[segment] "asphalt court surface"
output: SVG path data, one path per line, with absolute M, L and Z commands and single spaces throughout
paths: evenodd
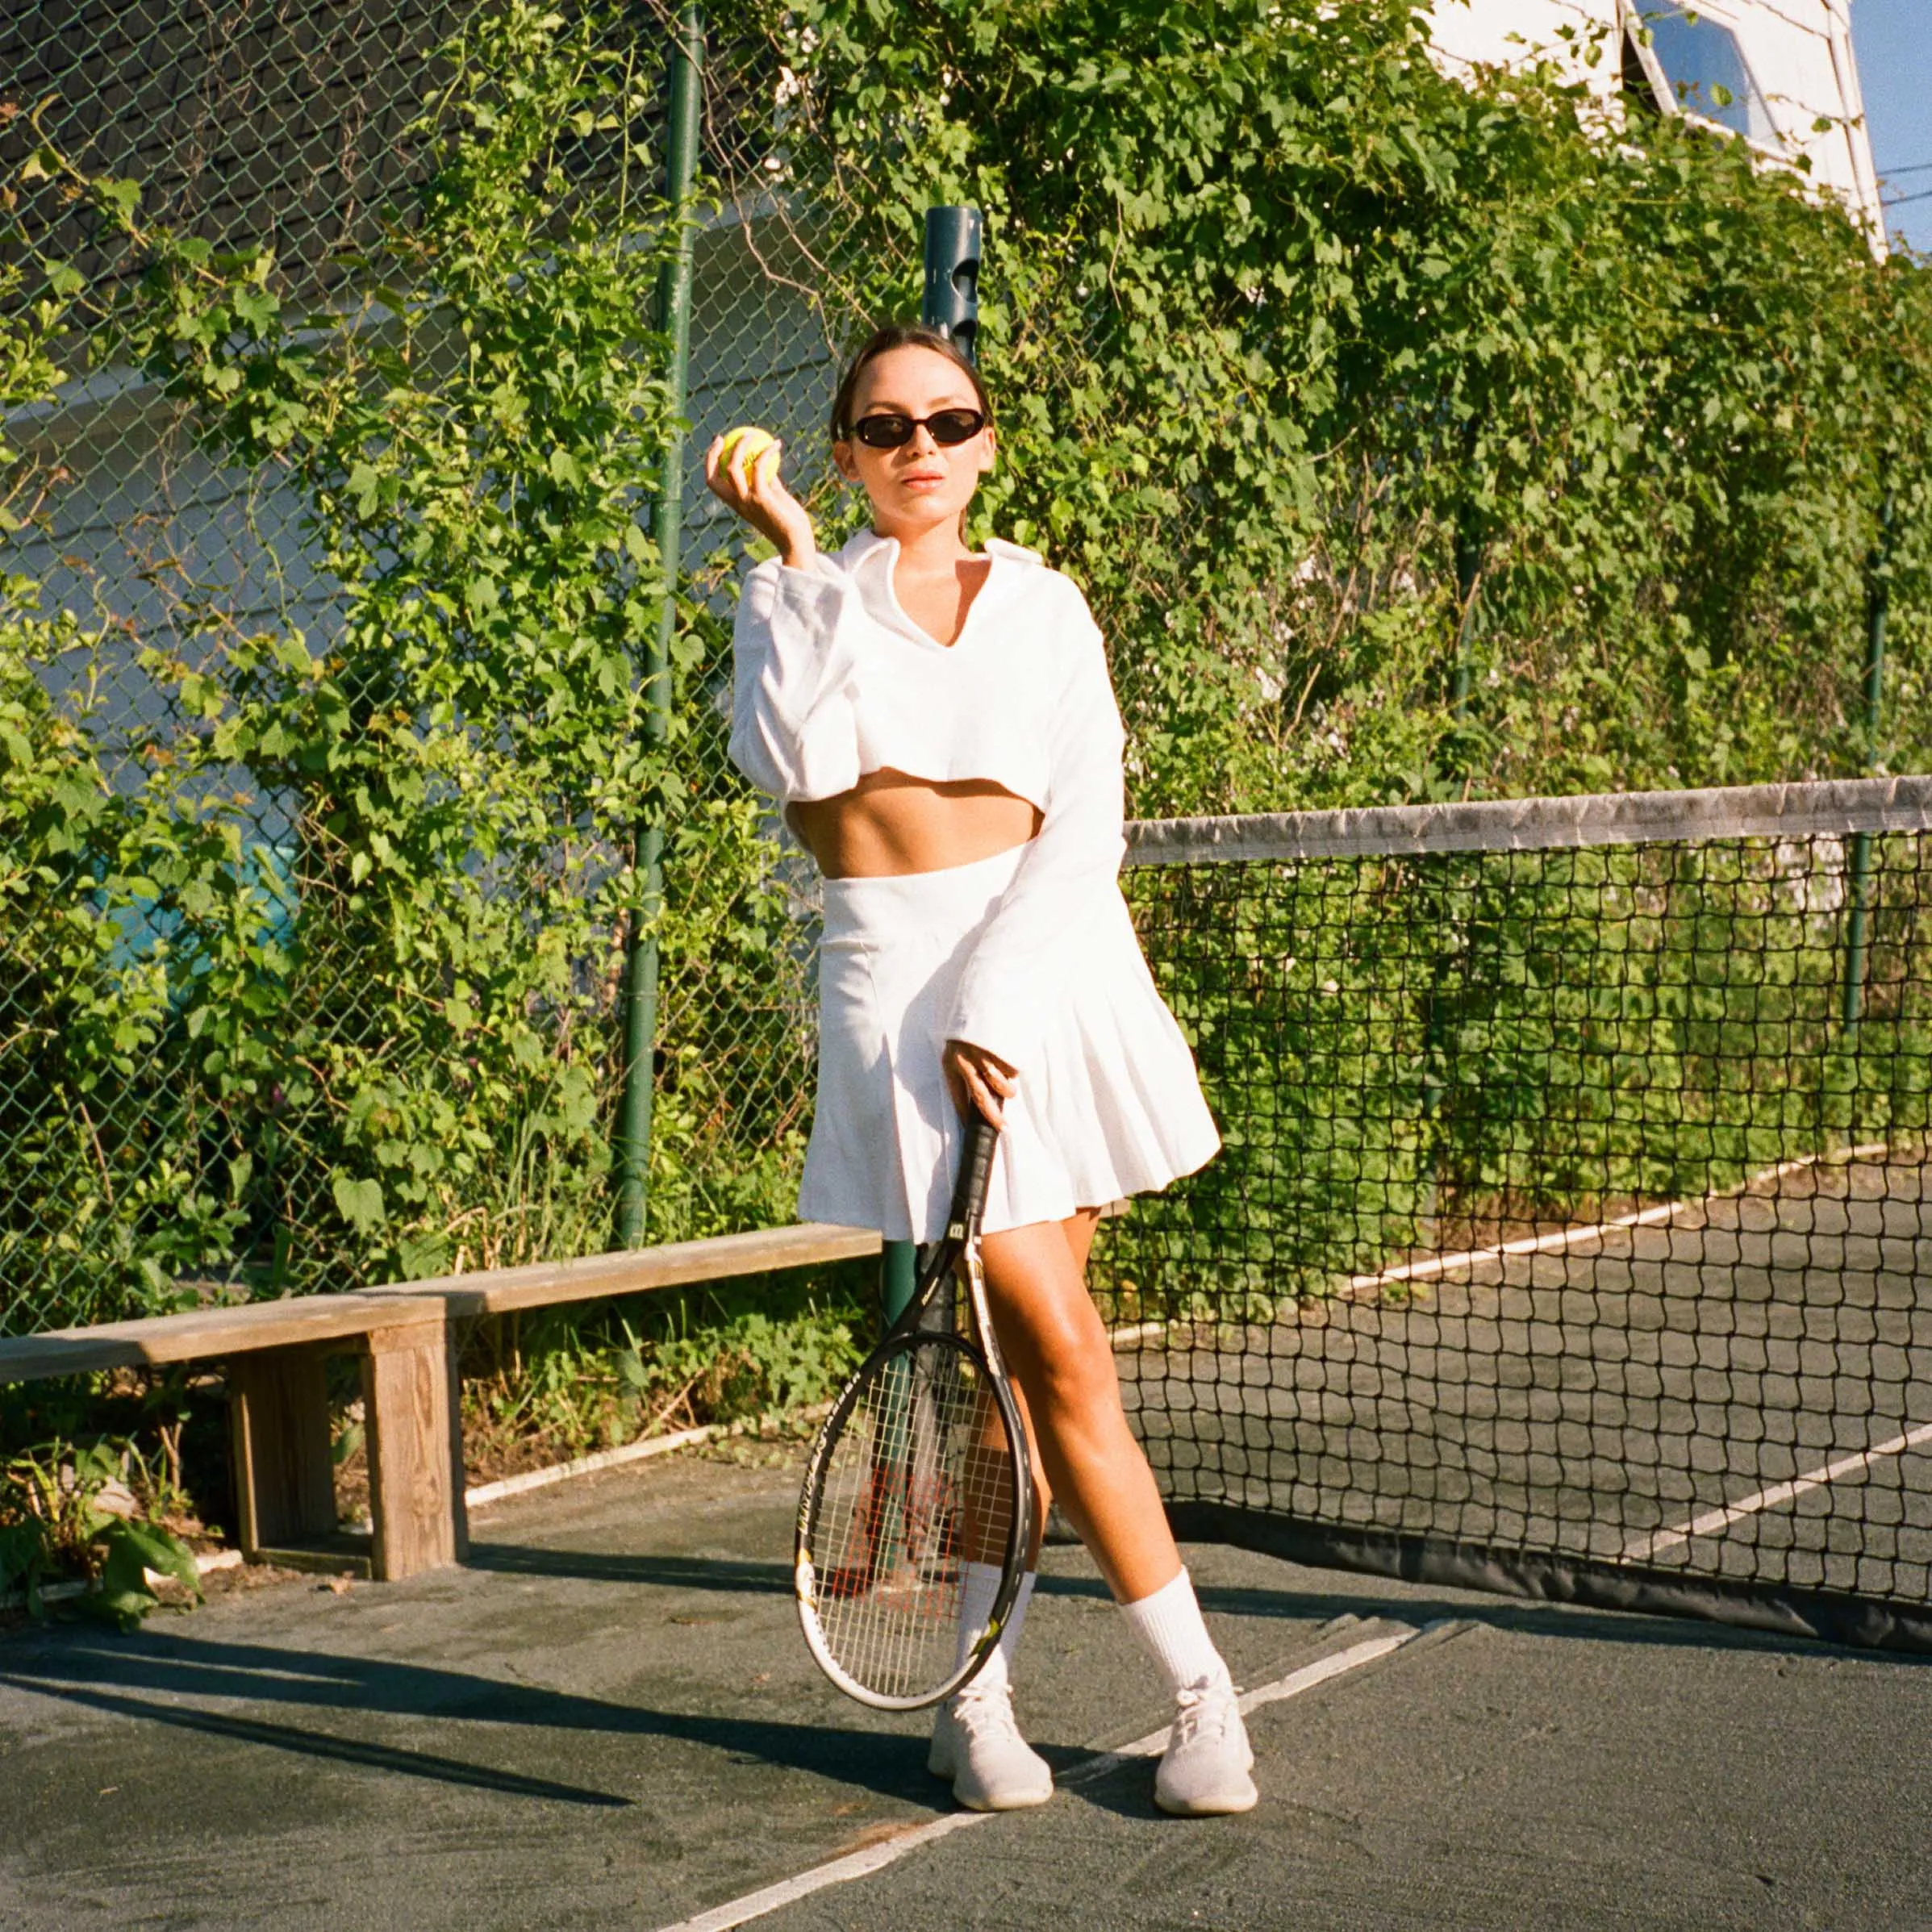
M 1175 1492 L 1321 1519 L 1925 1601 L 1932 1593 L 1932 1173 L 1918 1165 L 1863 1163 L 1801 1169 L 1757 1191 L 1689 1204 L 1673 1216 L 1535 1253 L 1493 1257 L 1440 1280 L 1401 1283 L 1324 1304 L 1271 1326 L 1199 1334 L 1200 1346 L 1148 1346 L 1123 1364 L 1138 1425 Z M 1787 1495 L 1781 1486 L 1828 1469 L 1831 1476 Z
M 891 1844 L 950 1813 L 948 1795 L 924 1773 L 924 1724 L 859 1711 L 816 1676 L 795 1631 L 787 1569 L 797 1471 L 675 1458 L 515 1499 L 480 1517 L 471 1568 L 339 1595 L 309 1581 L 227 1596 L 129 1638 L 80 1626 L 0 1634 L 0 1926 L 24 1932 L 133 1927 L 661 1928 L 859 1851 Z M 1186 1824 L 1154 1813 L 1145 1762 L 1090 1769 L 1089 1748 L 1152 1730 L 1163 1716 L 1152 1679 L 1081 1551 L 1053 1549 L 1020 1662 L 1021 1718 L 1068 1784 L 1042 1811 L 978 1824 L 752 1922 L 776 1927 L 1463 1926 L 1925 1926 L 1932 1886 L 1932 1815 L 1920 1766 L 1932 1721 L 1932 1664 L 1653 1620 L 1555 1609 L 1303 1570 L 1252 1554 L 1200 1546 L 1188 1551 L 1214 1629 L 1243 1684 L 1262 1686 L 1397 1625 L 1426 1632 L 1384 1657 L 1254 1715 L 1262 1805 L 1246 1818 Z

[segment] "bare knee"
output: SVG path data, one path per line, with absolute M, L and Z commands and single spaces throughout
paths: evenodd
M 995 1324 L 1016 1374 L 1035 1403 L 1056 1417 L 1094 1413 L 1095 1404 L 1118 1403 L 1117 1375 L 1106 1329 L 1090 1299 L 1057 1223 L 988 1237 L 984 1246 Z
M 1038 1375 L 1044 1396 L 1059 1415 L 1092 1416 L 1120 1404 L 1117 1368 L 1104 1329 L 1096 1320 L 1090 1323 L 1058 1325 L 1041 1351 Z

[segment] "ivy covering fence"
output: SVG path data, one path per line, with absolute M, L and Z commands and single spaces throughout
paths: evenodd
M 0 1332 L 586 1252 L 611 1245 L 623 968 L 633 921 L 650 918 L 661 958 L 646 1235 L 666 1240 L 789 1219 L 810 1111 L 812 878 L 723 758 L 731 595 L 744 553 L 686 472 L 685 572 L 666 583 L 653 498 L 674 415 L 658 286 L 681 227 L 665 197 L 664 78 L 674 21 L 650 7 L 162 6 L 99 11 L 40 0 L 2 28 L 12 236 L 0 291 L 9 559 L 0 595 Z M 974 515 L 1074 574 L 1102 621 L 1129 729 L 1131 807 L 1149 816 L 1705 785 L 1924 769 L 1932 744 L 1926 590 L 1932 281 L 1785 171 L 1629 98 L 1619 121 L 1553 72 L 1450 79 L 1404 4 L 720 2 L 707 13 L 689 413 L 695 450 L 732 421 L 770 423 L 834 540 L 859 514 L 828 476 L 822 420 L 837 358 L 875 316 L 916 311 L 921 211 L 963 200 L 987 212 L 980 353 L 997 403 L 1001 458 Z M 1489 1079 L 1458 1095 L 1390 1080 L 1432 1123 L 1400 1189 L 1421 1204 L 1442 1178 L 1560 1209 L 1563 1176 L 1525 1170 L 1507 1102 L 1548 1082 Z M 669 736 L 646 732 L 641 661 L 666 596 L 677 599 Z M 640 825 L 664 834 L 664 902 L 651 905 L 632 862 Z M 1889 622 L 1876 716 L 1867 660 L 1878 600 Z M 1478 929 L 1479 884 L 1447 891 Z M 1340 928 L 1300 957 L 1348 957 Z

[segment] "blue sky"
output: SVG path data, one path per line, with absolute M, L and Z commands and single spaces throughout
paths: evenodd
M 1851 21 L 1868 130 L 1885 197 L 1923 194 L 1927 197 L 1887 211 L 1888 229 L 1903 232 L 1914 248 L 1932 253 L 1932 0 L 1852 0 Z

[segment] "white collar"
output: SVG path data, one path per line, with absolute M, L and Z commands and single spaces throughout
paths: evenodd
M 903 613 L 893 586 L 893 575 L 901 547 L 898 540 L 866 528 L 854 534 L 837 553 L 837 562 L 853 579 L 864 605 L 874 620 L 912 641 L 933 649 L 947 649 Z M 981 600 L 992 594 L 1000 564 L 1042 565 L 1039 553 L 995 537 L 987 539 L 984 554 L 996 567 L 979 594 Z

